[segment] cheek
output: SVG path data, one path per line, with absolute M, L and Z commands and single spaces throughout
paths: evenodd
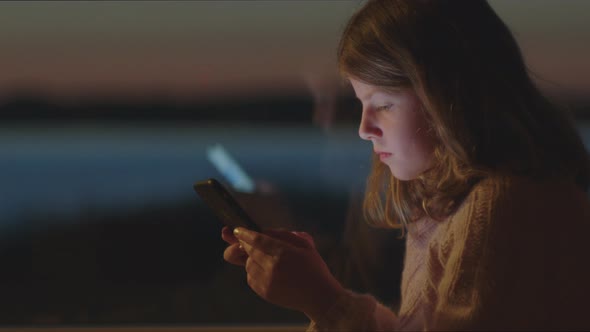
M 429 168 L 435 146 L 435 140 L 428 131 L 428 124 L 420 117 L 413 117 L 407 122 L 407 126 L 402 130 L 397 132 L 397 146 L 402 154 L 401 156 L 411 164 L 418 168 Z
M 401 151 L 403 157 L 409 161 L 417 162 L 421 162 L 425 160 L 429 159 L 433 152 L 434 146 L 429 138 L 419 132 L 417 133 L 413 132 L 399 138 L 398 143 L 398 147 Z
M 422 160 L 428 160 L 432 159 L 433 151 L 434 153 L 435 142 L 432 136 L 427 132 L 427 128 L 420 126 L 422 127 L 418 127 L 412 139 L 413 144 L 413 148 L 416 152 L 417 156 Z

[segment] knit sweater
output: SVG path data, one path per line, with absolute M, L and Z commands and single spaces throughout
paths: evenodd
M 409 225 L 401 287 L 401 306 L 397 314 L 376 300 L 373 296 L 346 291 L 320 320 L 311 322 L 307 331 L 375 331 L 422 330 L 590 330 L 590 203 L 587 195 L 571 183 L 556 181 L 534 181 L 529 179 L 513 177 L 481 180 L 472 190 L 454 214 L 442 221 L 423 218 Z

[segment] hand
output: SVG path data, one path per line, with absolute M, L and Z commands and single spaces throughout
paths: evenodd
M 237 238 L 233 234 L 233 229 L 225 225 L 222 230 L 222 239 L 230 245 L 225 249 L 224 254 L 224 260 L 234 265 L 241 266 L 245 266 L 248 256 L 239 243 Z
M 242 246 L 247 256 L 245 263 L 248 284 L 259 296 L 271 303 L 284 307 L 304 312 L 311 320 L 318 320 L 345 290 L 332 275 L 317 251 L 311 237 L 307 233 L 283 231 L 267 231 L 263 234 L 241 228 L 237 228 L 234 232 L 234 236 Z

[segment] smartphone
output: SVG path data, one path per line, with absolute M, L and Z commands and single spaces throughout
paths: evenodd
M 194 184 L 194 189 L 201 198 L 213 211 L 222 223 L 232 228 L 243 227 L 255 231 L 260 232 L 261 228 L 253 221 L 228 190 L 218 181 L 215 179 L 211 178 L 204 181 L 201 181 Z

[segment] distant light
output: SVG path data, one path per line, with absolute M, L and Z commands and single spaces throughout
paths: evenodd
M 207 148 L 207 158 L 224 177 L 235 190 L 242 192 L 251 193 L 255 191 L 255 186 L 254 182 L 231 155 L 226 150 L 220 143 Z

